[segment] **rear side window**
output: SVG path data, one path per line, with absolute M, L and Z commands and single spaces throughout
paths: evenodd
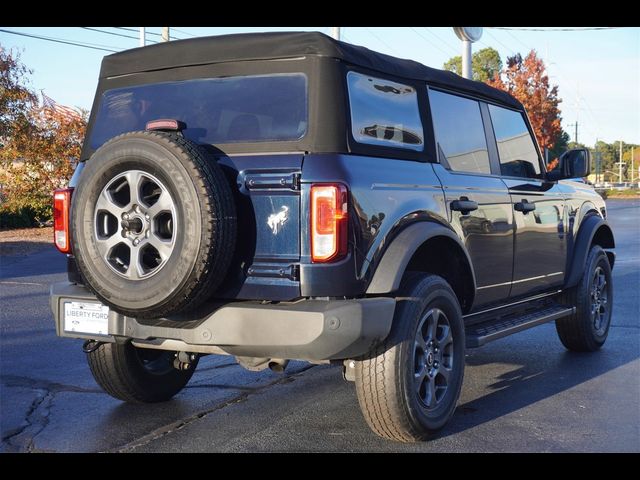
M 521 113 L 493 105 L 489 105 L 489 110 L 497 143 L 502 175 L 507 176 L 531 178 L 539 178 L 541 173 L 538 155 L 531 136 Z
M 201 79 L 142 85 L 110 90 L 104 92 L 90 139 L 90 146 L 95 149 L 114 136 L 131 131 L 144 130 L 147 122 L 154 119 L 169 118 L 183 121 L 188 127 L 182 133 L 189 139 L 201 144 L 216 144 L 248 142 L 289 141 L 300 139 L 307 132 L 307 79 L 303 73 Z
M 419 113 L 417 93 L 414 87 L 385 80 L 358 73 L 352 71 L 347 74 L 347 79 L 351 114 L 352 134 L 355 140 L 360 143 L 408 149 L 416 151 L 424 150 L 423 129 Z
M 436 139 L 440 156 L 444 156 L 451 170 L 463 172 L 487 174 L 491 173 L 485 133 L 480 108 L 479 102 L 474 100 L 434 90 L 429 89 L 429 97 Z

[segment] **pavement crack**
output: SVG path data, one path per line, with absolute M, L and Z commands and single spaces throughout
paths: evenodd
M 260 387 L 257 387 L 250 390 L 244 388 L 245 391 L 239 395 L 208 409 L 201 411 L 190 416 L 161 427 L 138 439 L 116 448 L 106 451 L 108 453 L 122 453 L 131 452 L 135 449 L 146 445 L 169 434 L 176 432 L 205 417 L 229 406 L 244 402 L 251 396 L 262 392 L 274 386 L 289 383 L 295 381 L 296 377 L 317 366 L 318 365 L 312 364 L 301 369 L 295 373 L 275 380 Z
M 35 398 L 25 416 L 25 425 L 13 432 L 3 437 L 2 442 L 8 446 L 10 451 L 19 452 L 33 452 L 35 449 L 34 441 L 36 436 L 44 430 L 48 424 L 51 405 L 55 394 L 49 390 L 43 389 L 38 389 L 38 396 Z
M 101 389 L 95 388 L 91 389 L 82 387 L 54 382 L 47 380 L 15 375 L 0 375 L 0 382 L 7 387 L 14 387 L 29 388 L 35 390 L 45 390 L 54 393 L 66 392 L 83 393 L 104 393 Z

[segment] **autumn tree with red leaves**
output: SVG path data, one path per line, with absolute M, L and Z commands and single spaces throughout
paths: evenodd
M 544 63 L 537 55 L 534 49 L 523 59 L 520 54 L 507 58 L 507 64 L 500 74 L 486 82 L 491 86 L 508 92 L 522 103 L 526 109 L 540 148 L 552 149 L 561 138 L 562 132 L 560 110 L 558 106 L 561 101 L 558 97 L 558 85 L 550 86 Z
M 7 50 L 0 46 L 0 159 L 0 214 L 18 214 L 28 209 L 30 217 L 38 221 L 44 221 L 51 217 L 52 193 L 54 189 L 65 186 L 68 182 L 79 158 L 86 127 L 87 111 L 82 111 L 77 117 L 61 114 L 49 108 L 45 109 L 38 104 L 37 97 L 27 86 L 29 70 L 22 64 L 18 53 Z

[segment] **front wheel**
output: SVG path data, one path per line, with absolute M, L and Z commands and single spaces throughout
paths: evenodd
M 605 252 L 600 246 L 594 244 L 587 257 L 584 273 L 578 285 L 564 292 L 561 299 L 567 306 L 576 306 L 576 311 L 573 315 L 556 320 L 556 327 L 559 338 L 566 348 L 573 351 L 590 352 L 599 349 L 606 341 L 610 326 L 613 301 L 613 288 L 611 268 Z
M 197 365 L 197 359 L 188 370 L 176 370 L 173 365 L 176 352 L 160 350 L 137 348 L 129 342 L 123 344 L 113 343 L 104 343 L 95 350 L 87 354 L 88 363 L 95 380 L 108 394 L 117 399 L 132 403 L 152 403 L 165 401 L 171 398 L 184 388 L 190 379 Z
M 443 427 L 453 415 L 463 382 L 465 342 L 463 321 L 458 299 L 446 281 L 439 276 L 411 273 L 403 280 L 391 332 L 387 340 L 366 358 L 356 362 L 355 373 L 356 390 L 361 409 L 367 422 L 374 432 L 387 439 L 405 442 L 412 442 L 422 440 Z

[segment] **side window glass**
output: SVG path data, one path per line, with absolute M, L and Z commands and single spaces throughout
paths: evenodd
M 351 71 L 347 73 L 347 78 L 352 126 L 352 134 L 355 140 L 360 143 L 408 149 L 421 152 L 424 148 L 423 129 L 419 112 L 416 89 L 413 87 L 365 75 Z
M 429 98 L 436 140 L 440 157 L 444 155 L 449 165 L 451 170 L 463 172 L 490 174 L 491 172 L 486 140 L 479 102 L 455 95 L 429 89 Z
M 538 154 L 528 129 L 521 113 L 493 105 L 489 105 L 489 109 L 497 144 L 502 176 L 508 176 L 530 178 L 539 178 L 541 173 Z

